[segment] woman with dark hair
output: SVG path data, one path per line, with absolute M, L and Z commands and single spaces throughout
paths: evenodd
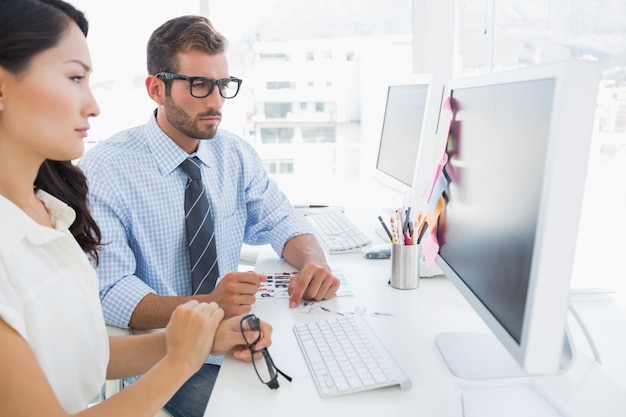
M 69 161 L 81 157 L 90 119 L 100 112 L 87 83 L 92 66 L 86 41 L 88 25 L 84 15 L 61 0 L 3 0 L 0 22 L 0 344 L 2 351 L 0 358 L 0 416 L 65 416 L 69 415 L 112 416 L 154 416 L 185 381 L 199 369 L 209 354 L 233 353 L 238 359 L 251 360 L 239 326 L 239 317 L 223 321 L 223 311 L 215 303 L 187 302 L 174 311 L 165 332 L 139 336 L 108 338 L 99 301 L 97 278 L 87 256 L 96 260 L 101 233 L 86 208 L 87 185 L 83 173 Z M 123 391 L 87 410 L 86 403 L 97 395 L 106 378 L 115 379 L 145 374 L 140 380 Z M 262 322 L 263 337 L 256 348 L 269 346 L 271 327 Z

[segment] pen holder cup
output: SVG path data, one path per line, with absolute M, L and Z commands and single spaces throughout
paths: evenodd
M 390 284 L 393 288 L 400 289 L 415 289 L 419 287 L 421 249 L 421 245 L 414 245 L 392 244 L 391 255 L 391 275 Z

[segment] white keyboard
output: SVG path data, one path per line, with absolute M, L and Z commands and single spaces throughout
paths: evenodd
M 334 253 L 349 252 L 359 250 L 371 243 L 371 239 L 353 223 L 348 218 L 343 212 L 338 209 L 336 210 L 325 210 L 317 212 L 303 212 L 315 229 L 318 237 L 329 253 Z
M 308 367 L 320 396 L 324 398 L 364 391 L 396 385 L 405 391 L 411 387 L 410 381 L 363 318 L 357 314 L 353 316 L 336 316 L 332 318 L 296 325 L 293 329 Z

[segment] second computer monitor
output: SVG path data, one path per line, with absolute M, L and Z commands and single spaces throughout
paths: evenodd
M 435 134 L 444 86 L 442 79 L 430 74 L 417 74 L 398 79 L 388 83 L 387 96 L 379 147 L 374 175 L 378 181 L 402 194 L 402 201 L 398 203 L 407 206 L 412 204 L 414 200 L 414 188 L 420 144 L 425 137 Z

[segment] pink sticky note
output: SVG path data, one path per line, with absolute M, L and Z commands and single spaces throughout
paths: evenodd
M 447 185 L 447 181 L 442 173 L 443 168 L 446 164 L 448 160 L 447 154 L 445 152 L 442 157 L 437 166 L 435 173 L 429 180 L 424 191 L 423 197 L 429 206 L 433 206 L 437 201 L 444 189 Z M 439 181 L 439 186 L 442 185 L 441 181 L 445 181 L 440 193 L 434 192 L 435 188 Z
M 431 233 L 424 239 L 422 239 L 422 252 L 423 252 L 426 265 L 430 267 L 434 263 L 439 250 L 439 246 L 436 234 L 436 228 L 430 228 Z

